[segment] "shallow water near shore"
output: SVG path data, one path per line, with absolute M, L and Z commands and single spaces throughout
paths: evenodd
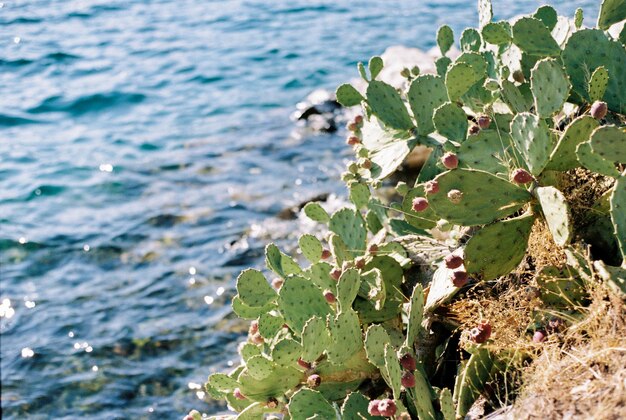
M 226 407 L 204 397 L 201 386 L 209 373 L 236 363 L 236 347 L 246 328 L 232 317 L 229 305 L 238 271 L 250 266 L 261 268 L 265 243 L 291 244 L 302 226 L 300 220 L 282 221 L 275 217 L 280 210 L 322 193 L 344 194 L 339 177 L 351 152 L 343 143 L 343 134 L 317 134 L 298 128 L 289 118 L 296 103 L 317 87 L 332 89 L 357 75 L 355 64 L 398 44 L 426 49 L 433 47 L 437 26 L 448 22 L 459 36 L 464 27 L 477 24 L 474 0 L 356 2 L 291 0 L 261 1 L 34 0 L 3 2 L 0 8 L 0 213 L 0 298 L 1 404 L 4 418 L 178 418 L 193 408 L 209 413 L 223 412 Z M 497 20 L 535 10 L 543 1 L 493 0 Z M 588 0 L 555 1 L 559 13 L 572 16 L 576 7 L 584 7 L 587 25 L 595 22 L 599 2 Z

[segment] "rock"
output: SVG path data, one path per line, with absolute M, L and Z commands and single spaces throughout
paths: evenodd
M 337 116 L 341 114 L 342 107 L 336 100 L 334 94 L 324 89 L 317 89 L 309 94 L 305 99 L 296 105 L 296 110 L 292 115 L 292 119 L 298 121 L 304 121 L 307 127 L 315 131 L 329 132 L 333 132 L 337 131 Z

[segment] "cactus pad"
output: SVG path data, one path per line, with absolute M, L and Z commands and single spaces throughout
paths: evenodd
M 288 325 L 295 331 L 301 331 L 305 324 L 311 317 L 316 316 L 323 318 L 332 311 L 331 310 L 320 289 L 319 289 L 306 279 L 299 277 L 291 277 L 286 280 L 280 291 L 278 301 L 280 310 Z
M 384 352 L 385 368 L 387 375 L 388 384 L 392 390 L 394 398 L 399 400 L 401 397 L 401 382 L 402 370 L 395 350 L 391 344 L 387 343 L 384 347 Z
M 330 219 L 330 218 L 326 211 L 322 208 L 320 204 L 316 202 L 310 202 L 305 205 L 303 209 L 306 216 L 310 219 L 317 222 L 322 223 L 327 223 Z
M 292 419 L 304 419 L 313 418 L 316 416 L 321 419 L 332 419 L 336 418 L 336 412 L 332 405 L 325 399 L 321 393 L 307 388 L 302 388 L 294 394 L 291 398 L 288 406 L 289 414 Z
M 418 419 L 433 420 L 438 418 L 432 402 L 432 389 L 427 380 L 426 375 L 421 365 L 419 364 L 417 369 L 414 373 L 415 379 L 415 386 L 413 390 L 415 397 L 414 401 L 416 410 L 418 414 Z
M 530 194 L 524 189 L 486 172 L 466 169 L 456 169 L 439 175 L 435 179 L 439 184 L 440 191 L 436 194 L 427 194 L 428 199 L 436 214 L 452 223 L 468 226 L 486 224 L 514 213 L 530 200 Z M 455 204 L 447 196 L 451 190 L 460 190 L 463 196 L 459 203 Z
M 447 388 L 442 388 L 439 393 L 439 400 L 440 410 L 443 416 L 443 420 L 455 420 L 455 409 L 453 401 L 451 391 Z
M 468 28 L 463 31 L 460 39 L 460 43 L 462 51 L 472 51 L 476 52 L 480 49 L 482 41 L 480 33 L 476 29 L 472 28 Z
M 271 353 L 272 361 L 277 365 L 285 367 L 294 366 L 302 353 L 302 347 L 300 343 L 290 338 L 283 338 L 275 343 L 272 348 Z
M 593 152 L 590 140 L 579 144 L 576 149 L 576 155 L 581 165 L 590 170 L 605 175 L 605 176 L 618 177 L 619 173 L 612 162 L 604 159 L 598 154 Z
M 375 56 L 370 59 L 368 64 L 368 68 L 370 72 L 371 80 L 375 80 L 376 78 L 382 70 L 384 66 L 384 64 L 382 58 L 377 56 Z
M 602 29 L 606 30 L 612 25 L 626 19 L 626 0 L 603 0 L 601 6 L 597 24 Z
M 552 6 L 545 5 L 538 8 L 536 12 L 534 13 L 533 17 L 541 21 L 548 30 L 552 31 L 557 24 L 558 16 L 556 11 Z
M 427 313 L 431 313 L 440 306 L 447 302 L 457 293 L 459 289 L 455 287 L 451 280 L 452 271 L 446 267 L 445 262 L 441 262 L 433 275 L 433 279 L 431 282 L 430 290 L 427 296 L 424 311 Z
M 367 101 L 372 111 L 386 126 L 397 129 L 404 130 L 408 130 L 412 128 L 413 124 L 402 99 L 394 87 L 380 81 L 371 81 L 368 86 L 367 91 Z
M 512 29 L 513 35 L 513 42 L 523 51 L 530 55 L 543 57 L 554 56 L 558 56 L 561 51 L 559 46 L 552 36 L 549 29 L 545 26 L 543 22 L 537 19 L 528 17 L 523 17 L 514 24 Z
M 353 255 L 359 255 L 363 254 L 365 247 L 365 242 L 367 233 L 364 221 L 361 215 L 353 210 L 347 208 L 343 208 L 334 213 L 329 224 L 329 229 L 341 237 L 341 238 Z
M 299 246 L 303 254 L 311 263 L 315 263 L 319 261 L 321 257 L 323 249 L 321 242 L 314 236 L 309 234 L 303 234 L 299 239 Z
M 248 372 L 251 377 L 257 380 L 262 380 L 270 376 L 274 369 L 276 365 L 270 360 L 262 355 L 252 357 L 247 361 L 246 366 Z
M 243 302 L 239 296 L 235 296 L 232 301 L 231 305 L 233 310 L 237 316 L 241 318 L 250 320 L 258 318 L 262 314 L 267 312 L 275 308 L 275 304 L 271 302 L 261 307 L 254 307 L 247 305 Z
M 292 258 L 281 252 L 275 244 L 270 244 L 265 247 L 266 266 L 279 276 L 284 278 L 292 274 L 298 274 L 302 273 L 302 270 L 296 262 Z
M 336 91 L 336 97 L 338 102 L 345 107 L 349 107 L 359 105 L 365 99 L 358 90 L 354 88 L 351 84 L 342 84 Z
M 524 158 L 531 173 L 536 176 L 540 174 L 546 165 L 553 147 L 550 130 L 544 121 L 535 115 L 528 113 L 521 113 L 516 115 L 511 124 L 511 135 L 514 143 L 518 150 Z
M 349 197 L 351 202 L 355 205 L 357 209 L 360 209 L 367 206 L 369 202 L 370 198 L 370 192 L 369 188 L 366 184 L 354 182 L 349 186 Z
M 531 90 L 533 94 L 535 107 L 536 111 L 540 117 L 547 118 L 560 111 L 563 105 L 569 96 L 570 88 L 570 83 L 561 65 L 554 59 L 545 59 L 537 62 L 531 73 Z
M 513 113 L 519 113 L 526 112 L 530 110 L 530 103 L 526 99 L 517 86 L 513 83 L 507 80 L 503 80 L 501 84 L 502 89 L 501 92 L 502 99 L 507 105 Z
M 386 330 L 380 325 L 375 324 L 370 326 L 367 331 L 365 339 L 365 349 L 369 362 L 381 370 L 381 373 L 384 372 L 385 360 L 385 344 L 389 343 L 391 340 Z
M 336 281 L 330 276 L 330 273 L 333 268 L 329 263 L 323 262 L 318 262 L 320 263 L 313 264 L 306 270 L 303 272 L 303 276 L 307 278 L 316 286 L 321 290 L 330 290 L 334 293 L 336 285 Z
M 611 162 L 626 163 L 626 129 L 611 125 L 609 126 L 603 126 L 598 128 L 591 134 L 590 143 L 593 152 L 598 154 L 602 158 Z
M 333 233 L 330 235 L 329 242 L 331 252 L 335 259 L 337 265 L 341 265 L 344 261 L 348 261 L 353 259 L 353 254 L 348 248 L 344 241 L 343 241 L 339 235 Z
M 283 325 L 285 322 L 284 318 L 267 313 L 264 313 L 260 315 L 258 322 L 258 330 L 262 337 L 269 340 L 274 337 L 279 330 L 282 329 Z
M 453 399 L 457 406 L 456 414 L 457 418 L 463 418 L 467 413 L 480 394 L 484 391 L 484 387 L 487 382 L 492 379 L 491 374 L 494 367 L 494 360 L 487 349 L 479 347 L 462 368 L 457 377 Z
M 553 170 L 563 171 L 580 166 L 576 154 L 576 149 L 579 144 L 588 140 L 593 130 L 597 128 L 599 124 L 597 120 L 590 116 L 585 115 L 577 118 L 568 125 L 559 140 L 549 159 L 546 169 Z
M 243 361 L 247 361 L 250 358 L 261 354 L 261 349 L 256 345 L 249 343 L 245 343 L 240 349 L 240 354 Z
M 424 293 L 421 285 L 419 284 L 414 287 L 412 295 L 411 295 L 407 328 L 406 345 L 411 348 L 412 348 L 417 339 L 422 326 L 421 327 L 424 309 Z
M 481 130 L 477 135 L 471 136 L 461 145 L 457 153 L 459 160 L 459 168 L 471 169 L 475 169 L 495 174 L 508 172 L 508 168 L 507 163 L 512 153 L 511 139 L 508 133 L 502 131 L 489 129 L 487 130 Z
M 606 68 L 601 66 L 596 68 L 591 77 L 589 81 L 588 90 L 589 97 L 591 102 L 603 100 L 602 99 L 606 91 L 609 79 L 609 74 Z
M 470 238 L 465 247 L 465 267 L 468 273 L 479 275 L 485 280 L 491 280 L 507 274 L 519 264 L 525 254 L 528 238 L 535 218 L 531 215 L 524 215 L 519 217 L 498 222 L 483 228 Z
M 363 343 L 362 332 L 358 315 L 354 310 L 348 309 L 340 313 L 333 319 L 329 321 L 330 330 L 331 344 L 327 350 L 329 361 L 334 364 L 339 364 L 343 363 L 362 349 Z
M 454 141 L 461 142 L 465 140 L 467 134 L 468 124 L 467 116 L 461 107 L 456 104 L 448 102 L 435 110 L 433 120 L 435 126 L 440 135 Z
M 277 297 L 276 293 L 269 284 L 261 272 L 253 269 L 244 270 L 238 277 L 236 286 L 239 296 L 243 303 L 252 307 L 261 307 L 273 301 Z
M 224 393 L 233 393 L 234 389 L 239 387 L 240 385 L 236 380 L 225 374 L 221 373 L 215 373 L 210 375 L 208 379 L 208 385 L 219 392 Z
M 546 222 L 556 244 L 563 247 L 569 243 L 572 235 L 572 230 L 570 220 L 569 208 L 566 200 L 562 193 L 554 187 L 549 186 L 547 187 L 540 187 L 536 189 L 536 194 L 542 209 Z
M 308 320 L 303 328 L 301 336 L 302 344 L 302 358 L 304 361 L 311 362 L 315 361 L 330 345 L 330 337 L 329 332 L 326 326 L 326 321 L 320 317 L 314 316 Z
M 623 260 L 626 261 L 626 178 L 623 174 L 617 181 L 615 185 L 610 199 L 611 211 L 611 218 L 622 255 Z
M 361 280 L 358 270 L 352 268 L 343 272 L 337 284 L 337 299 L 341 312 L 345 312 L 351 308 L 352 304 L 358 293 Z
M 535 280 L 540 290 L 540 297 L 543 303 L 553 308 L 569 308 L 582 305 L 586 295 L 585 288 L 582 282 L 578 277 L 576 270 L 566 265 L 565 270 L 560 270 L 553 266 L 546 266 L 536 275 Z
M 493 18 L 492 4 L 491 0 L 479 0 L 478 3 L 479 25 L 480 29 L 484 27 L 491 22 L 492 16 Z
M 470 88 L 479 81 L 481 80 L 482 76 L 479 72 L 470 65 L 462 62 L 457 62 L 449 66 L 445 78 L 445 82 L 449 99 L 454 102 L 458 101 L 460 97 L 467 93 Z
M 437 69 L 437 75 L 441 77 L 445 77 L 448 68 L 452 61 L 449 57 L 444 56 L 439 58 L 435 61 L 436 71 Z
M 440 51 L 443 56 L 449 51 L 452 46 L 454 42 L 454 35 L 452 30 L 448 25 L 443 25 L 438 29 L 437 36 L 437 43 L 439 47 Z
M 437 217 L 431 208 L 427 208 L 426 210 L 419 212 L 415 212 L 412 208 L 412 202 L 415 197 L 425 197 L 424 185 L 422 184 L 410 190 L 404 198 L 402 205 L 402 209 L 404 213 L 406 221 L 415 227 L 422 229 L 429 229 L 436 226 Z
M 368 413 L 368 409 L 369 399 L 359 392 L 353 392 L 348 394 L 341 408 L 342 420 L 375 420 L 375 418 Z
M 484 40 L 488 43 L 496 45 L 505 45 L 511 42 L 512 38 L 511 30 L 512 31 L 510 24 L 506 21 L 501 21 L 496 23 L 490 23 L 486 25 L 482 29 L 482 36 Z
M 408 100 L 412 111 L 417 123 L 418 132 L 422 135 L 427 135 L 434 131 L 433 116 L 434 110 L 445 103 L 448 99 L 447 94 L 446 87 L 442 78 L 431 74 L 426 74 L 418 77 L 412 82 L 408 92 Z

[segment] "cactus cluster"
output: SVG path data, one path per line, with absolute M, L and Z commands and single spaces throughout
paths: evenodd
M 491 325 L 486 320 L 469 331 L 468 357 L 460 362 L 453 387 L 436 386 L 432 354 L 427 351 L 436 310 L 466 287 L 510 274 L 529 253 L 528 244 L 534 225 L 543 224 L 558 248 L 569 256 L 567 267 L 542 266 L 535 276 L 544 304 L 558 309 L 583 303 L 581 282 L 593 277 L 575 260 L 576 250 L 586 243 L 585 232 L 578 231 L 561 177 L 579 167 L 606 178 L 607 190 L 594 205 L 589 217 L 601 219 L 602 236 L 617 249 L 616 260 L 626 259 L 626 135 L 624 117 L 626 98 L 626 51 L 622 39 L 614 39 L 604 30 L 625 18 L 621 1 L 604 0 L 596 29 L 582 28 L 582 11 L 576 13 L 574 24 L 547 5 L 515 22 L 492 22 L 491 1 L 479 0 L 480 27 L 462 32 L 459 57 L 447 57 L 454 43 L 454 32 L 445 25 L 436 34 L 442 56 L 437 62 L 437 74 L 407 73 L 409 85 L 399 91 L 378 78 L 384 62 L 377 56 L 358 69 L 367 86 L 362 93 L 348 83 L 337 88 L 337 100 L 346 107 L 360 106 L 364 112 L 348 125 L 348 142 L 357 156 L 344 175 L 352 205 L 329 214 L 317 203 L 309 203 L 302 211 L 312 220 L 328 227 L 324 237 L 305 234 L 298 242 L 303 259 L 297 260 L 270 244 L 265 251 L 267 269 L 277 278 L 269 282 L 261 271 L 250 269 L 241 272 L 232 304 L 235 314 L 251 322 L 248 340 L 239 347 L 241 362 L 232 372 L 211 374 L 205 388 L 211 397 L 226 400 L 236 419 L 261 419 L 272 413 L 284 419 L 360 419 L 389 418 L 452 419 L 464 416 L 492 377 L 505 368 L 506 355 L 490 353 Z M 397 189 L 403 202 L 384 206 L 375 193 L 385 179 L 393 175 L 418 144 L 431 150 L 412 187 L 402 182 Z M 433 271 L 421 270 L 413 257 L 415 249 L 431 248 L 443 232 L 451 239 L 437 248 L 444 250 L 426 261 Z M 624 293 L 623 268 L 596 261 L 601 278 Z M 548 329 L 539 329 L 531 340 L 543 342 Z M 416 268 L 422 273 L 416 282 L 407 274 Z

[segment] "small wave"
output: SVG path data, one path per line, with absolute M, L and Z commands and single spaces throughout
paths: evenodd
M 0 59 L 0 68 L 5 67 L 12 68 L 21 67 L 29 65 L 33 63 L 33 60 L 24 58 L 21 58 L 12 60 L 8 59 Z
M 0 127 L 11 127 L 29 124 L 37 124 L 43 122 L 38 120 L 17 116 L 5 114 L 0 114 Z
M 26 201 L 29 201 L 38 198 L 38 197 L 55 196 L 65 191 L 66 187 L 58 185 L 41 185 L 30 192 L 26 198 Z
M 80 115 L 92 112 L 97 112 L 105 110 L 109 108 L 114 108 L 125 105 L 133 105 L 141 102 L 146 99 L 146 95 L 138 93 L 130 93 L 114 91 L 109 93 L 98 93 L 77 98 L 78 99 L 68 100 L 61 96 L 54 96 L 47 98 L 40 104 L 28 110 L 29 113 L 34 114 L 53 112 L 66 112 L 75 115 Z
M 220 76 L 214 76 L 210 77 L 199 75 L 190 79 L 191 82 L 198 82 L 202 84 L 208 84 L 220 81 L 224 79 L 224 77 Z

